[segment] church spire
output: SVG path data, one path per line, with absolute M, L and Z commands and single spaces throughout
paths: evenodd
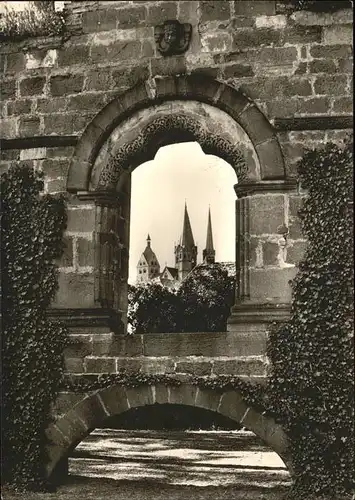
M 175 248 L 175 267 L 178 271 L 178 278 L 181 282 L 191 271 L 195 267 L 197 263 L 197 247 L 195 244 L 192 232 L 186 201 L 185 202 L 184 216 L 182 236 L 179 244 Z
M 181 243 L 182 246 L 190 248 L 194 247 L 195 245 L 193 236 L 189 217 L 187 209 L 187 205 L 185 201 L 185 209 L 184 214 L 183 229 Z
M 147 241 L 147 247 L 151 248 L 150 247 L 151 243 L 151 239 L 149 234 L 148 232 Z
M 215 252 L 213 244 L 212 226 L 211 219 L 211 212 L 209 207 L 208 218 L 207 230 L 206 243 L 206 247 L 203 252 L 203 261 L 204 263 L 211 264 L 215 262 Z

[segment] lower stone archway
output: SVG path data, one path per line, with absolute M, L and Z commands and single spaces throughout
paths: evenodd
M 98 427 L 109 417 L 120 414 L 132 408 L 156 404 L 177 404 L 202 408 L 218 413 L 242 424 L 264 441 L 270 448 L 280 456 L 292 475 L 292 466 L 288 448 L 288 439 L 281 425 L 275 422 L 273 418 L 262 414 L 254 408 L 248 405 L 237 390 L 229 390 L 225 391 L 201 388 L 195 385 L 184 383 L 180 385 L 167 385 L 159 383 L 152 385 L 143 385 L 138 387 L 130 388 L 114 385 L 94 392 L 86 396 L 63 416 L 59 418 L 49 426 L 46 433 L 50 443 L 48 447 L 48 463 L 46 467 L 47 476 L 50 477 L 56 473 L 56 469 L 62 461 L 66 459 L 71 452 L 91 431 Z

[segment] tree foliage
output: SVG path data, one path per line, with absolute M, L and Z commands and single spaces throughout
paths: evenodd
M 308 240 L 308 246 L 297 275 L 293 282 L 293 298 L 290 322 L 272 332 L 268 352 L 272 365 L 270 384 L 274 407 L 281 416 L 291 438 L 293 459 L 296 475 L 293 497 L 298 499 L 309 498 L 311 494 L 338 495 L 352 488 L 354 477 L 354 377 L 353 313 L 353 219 L 352 214 L 353 186 L 352 169 L 353 145 L 347 143 L 343 148 L 330 143 L 321 151 L 308 151 L 298 165 L 300 181 L 308 194 L 299 215 L 304 233 Z
M 28 168 L 15 167 L 1 176 L 1 271 L 2 339 L 2 375 L 1 379 L 2 401 L 2 480 L 19 486 L 36 487 L 44 484 L 44 468 L 46 461 L 45 447 L 46 441 L 44 432 L 49 421 L 51 403 L 55 400 L 63 375 L 63 348 L 66 343 L 66 331 L 60 324 L 47 320 L 46 311 L 57 289 L 57 276 L 55 259 L 61 256 L 62 248 L 62 235 L 66 222 L 65 206 L 63 199 L 55 199 L 49 195 L 41 196 L 43 185 L 40 175 Z
M 177 290 L 168 289 L 157 283 L 152 283 L 136 286 L 131 286 L 129 292 L 129 303 L 128 322 L 131 326 L 134 333 L 211 332 L 225 331 L 228 316 L 234 300 L 235 278 L 228 275 L 227 271 L 219 264 L 207 266 L 200 266 L 190 273 Z
M 65 29 L 65 19 L 63 13 L 54 11 L 54 2 L 46 1 L 27 2 L 28 4 L 24 9 L 19 11 L 12 9 L 5 8 L 5 12 L 0 16 L 0 41 L 10 40 L 13 41 L 19 41 L 28 38 L 40 36 L 50 36 L 61 35 Z

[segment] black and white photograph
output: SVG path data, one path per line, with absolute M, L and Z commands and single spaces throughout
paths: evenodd
M 0 79 L 1 463 L 1 500 L 355 500 L 353 120 L 353 1 L 323 0 L 49 0 L 0 2 Z

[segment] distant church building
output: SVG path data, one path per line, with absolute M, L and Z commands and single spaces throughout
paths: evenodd
M 152 282 L 156 282 L 168 287 L 176 287 L 184 280 L 197 265 L 197 256 L 198 250 L 195 244 L 188 212 L 186 202 L 185 204 L 182 234 L 179 244 L 175 246 L 174 252 L 175 254 L 175 267 L 165 266 L 160 274 L 160 266 L 157 258 L 151 247 L 151 242 L 149 234 L 147 240 L 147 246 L 140 258 L 137 267 L 137 284 Z M 203 251 L 203 264 L 215 264 L 215 251 L 213 245 L 213 241 L 211 217 L 211 213 L 209 208 L 207 226 L 206 247 Z
M 155 254 L 151 248 L 151 239 L 148 233 L 147 240 L 147 245 L 139 260 L 137 267 L 137 283 L 146 283 L 159 276 L 160 274 L 160 265 L 157 258 Z

